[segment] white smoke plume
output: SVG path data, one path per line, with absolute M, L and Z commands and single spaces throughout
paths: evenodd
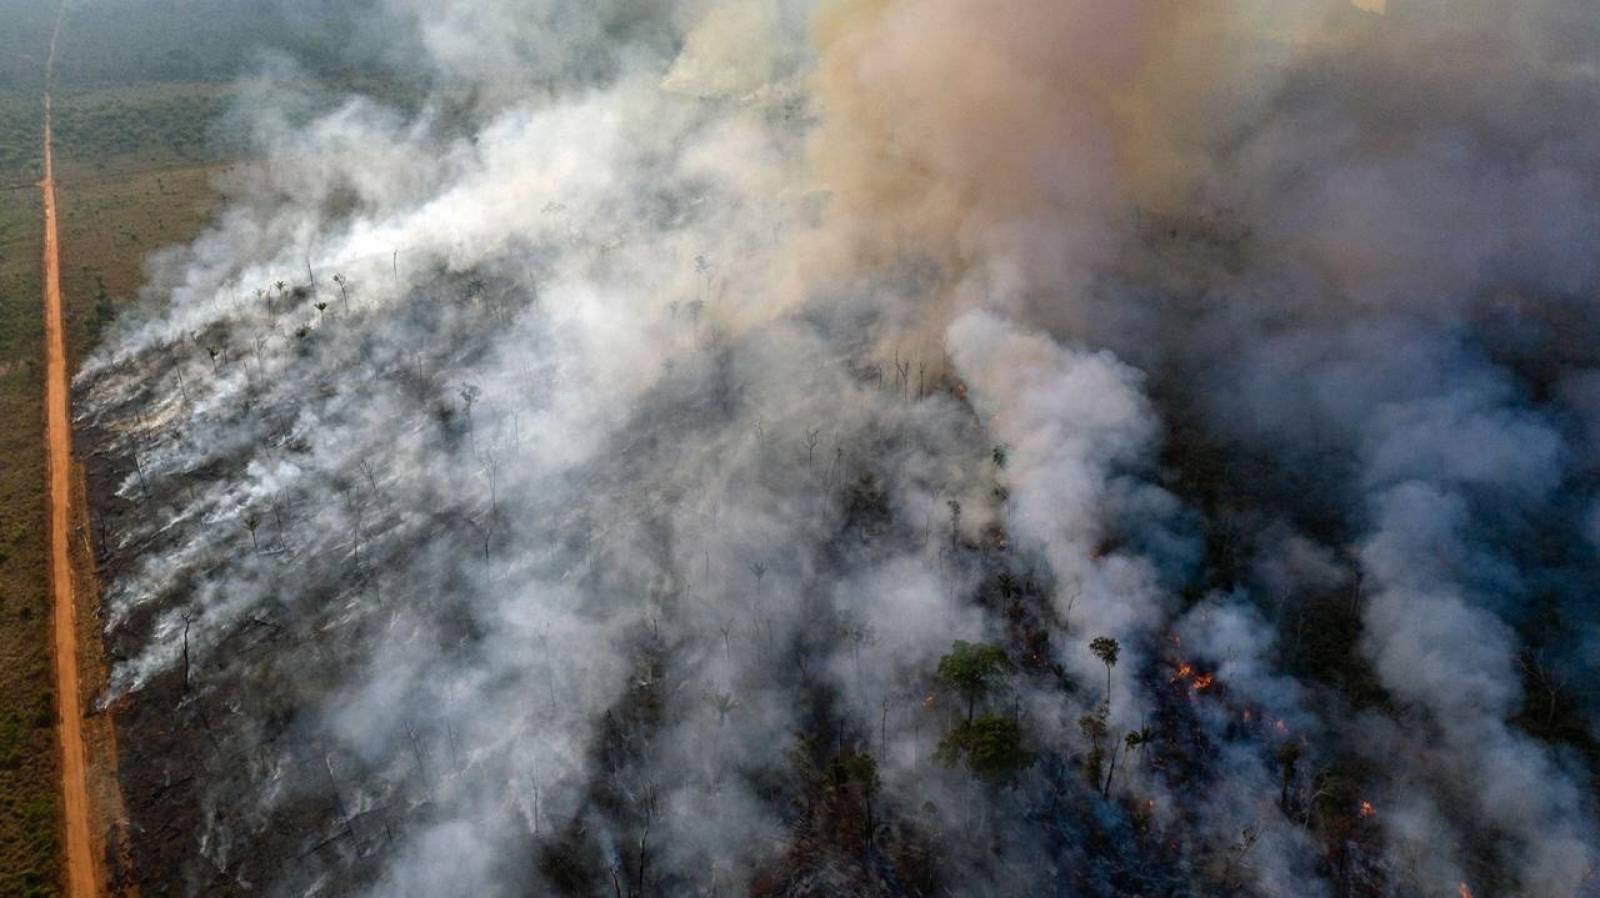
M 79 375 L 81 424 L 103 454 L 100 535 L 108 550 L 107 624 L 136 857 L 145 888 L 196 895 L 919 894 L 1583 895 L 1595 892 L 1594 702 L 1579 674 L 1595 656 L 1591 594 L 1600 577 L 1595 325 L 1595 32 L 1577 2 L 1392 4 L 1378 17 L 1340 2 L 1201 4 L 946 0 L 390 3 L 369 24 L 399 49 L 384 61 L 433 86 L 419 111 L 352 96 L 330 108 L 286 87 L 261 88 L 238 110 L 263 158 L 207 234 L 152 259 L 150 295 Z M 998 647 L 1004 660 L 970 693 L 939 671 L 957 641 Z M 1114 666 L 1088 647 L 1101 636 L 1118 640 Z

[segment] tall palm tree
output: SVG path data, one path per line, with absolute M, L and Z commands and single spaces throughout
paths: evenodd
M 1117 662 L 1120 651 L 1120 645 L 1116 639 L 1108 637 L 1097 637 L 1090 642 L 1090 649 L 1102 662 L 1106 668 L 1106 679 L 1107 683 L 1105 704 L 1109 710 L 1111 699 L 1111 671 Z

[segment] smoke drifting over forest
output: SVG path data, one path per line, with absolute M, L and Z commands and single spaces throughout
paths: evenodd
M 106 620 L 135 836 L 172 889 L 198 895 L 865 894 L 1597 896 L 1595 594 L 1600 585 L 1600 82 L 1600 26 L 1581 0 L 1391 2 L 1381 17 L 1340 2 L 1091 0 L 486 0 L 449 4 L 388 0 L 363 28 L 416 55 L 384 61 L 435 84 L 435 100 L 414 116 L 358 96 L 314 116 L 291 88 L 259 89 L 238 112 L 265 158 L 201 239 L 153 258 L 150 294 L 78 377 L 79 422 L 121 463 L 98 527 L 113 557 Z M 1004 652 L 978 686 L 961 689 L 958 641 Z M 1117 640 L 1114 665 L 1089 644 Z

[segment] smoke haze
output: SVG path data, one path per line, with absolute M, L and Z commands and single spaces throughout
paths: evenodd
M 262 158 L 202 238 L 151 258 L 148 296 L 78 376 L 79 422 L 117 462 L 102 537 L 113 554 L 106 618 L 136 844 L 171 814 L 139 872 L 187 895 L 858 894 L 1412 896 L 1597 894 L 1595 590 L 1600 583 L 1599 117 L 1593 13 L 1577 0 L 1391 2 L 1382 16 L 1339 2 L 908 0 L 387 3 L 361 27 L 415 53 L 385 63 L 430 83 L 432 100 L 414 115 L 353 95 L 328 112 L 272 80 L 237 110 Z M 957 640 L 1001 646 L 1007 673 L 981 698 L 982 723 L 1014 726 L 1027 759 L 999 774 L 941 748 L 975 713 L 937 672 Z M 1120 643 L 1114 668 L 1088 648 L 1100 636 Z

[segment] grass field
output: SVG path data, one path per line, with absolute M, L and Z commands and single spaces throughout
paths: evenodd
M 135 298 L 145 282 L 144 260 L 149 252 L 193 238 L 215 212 L 218 200 L 214 184 L 231 170 L 225 163 L 151 165 L 148 160 L 129 160 L 108 170 L 64 167 L 59 188 L 63 291 L 68 319 L 69 352 L 74 367 L 95 344 L 110 317 Z
M 49 637 L 50 609 L 46 537 L 42 389 L 41 212 L 38 191 L 30 186 L 0 190 L 0 422 L 0 551 L 0 894 L 13 897 L 57 894 L 58 803 L 54 700 Z

